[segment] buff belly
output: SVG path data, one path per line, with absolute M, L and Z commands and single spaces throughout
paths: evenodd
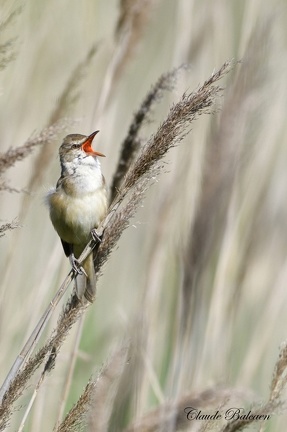
M 104 189 L 101 188 L 94 192 L 87 194 L 82 194 L 81 197 L 71 197 L 65 193 L 56 191 L 49 194 L 48 199 L 50 210 L 50 216 L 54 227 L 61 239 L 70 244 L 82 246 L 86 244 L 90 238 L 90 233 L 93 228 L 97 228 L 99 224 L 105 216 L 106 212 L 106 194 Z

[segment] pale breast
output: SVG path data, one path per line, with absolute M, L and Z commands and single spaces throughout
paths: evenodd
M 103 186 L 87 193 L 67 194 L 63 188 L 59 188 L 49 195 L 48 200 L 50 208 L 50 214 L 51 220 L 56 230 L 61 238 L 68 243 L 73 244 L 86 244 L 90 237 L 90 231 L 98 226 L 105 216 L 107 211 L 107 195 L 105 187 Z

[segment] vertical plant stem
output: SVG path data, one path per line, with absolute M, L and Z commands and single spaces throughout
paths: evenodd
M 83 329 L 84 320 L 84 316 L 82 314 L 77 325 L 77 330 L 73 346 L 70 354 L 69 369 L 68 369 L 63 390 L 61 400 L 60 406 L 56 423 L 55 429 L 57 429 L 59 425 L 63 418 L 65 406 L 69 393 L 71 385 L 75 367 L 78 353 L 78 349 L 80 342 Z

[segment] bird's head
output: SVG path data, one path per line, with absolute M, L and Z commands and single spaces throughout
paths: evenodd
M 92 148 L 92 142 L 95 136 L 99 131 L 94 131 L 91 135 L 87 136 L 79 134 L 73 134 L 67 135 L 64 139 L 62 144 L 59 150 L 60 159 L 62 163 L 67 163 L 75 161 L 79 162 L 91 156 L 94 158 L 99 157 L 104 157 L 105 155 L 97 151 Z

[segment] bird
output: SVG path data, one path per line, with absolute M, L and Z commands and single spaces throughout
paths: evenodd
M 100 241 L 96 230 L 107 214 L 108 205 L 106 183 L 101 168 L 99 157 L 105 157 L 105 155 L 93 149 L 92 144 L 94 137 L 100 131 L 96 131 L 89 135 L 71 134 L 66 136 L 59 149 L 59 153 L 61 169 L 61 175 L 55 187 L 50 189 L 46 197 L 51 221 L 61 240 L 65 254 L 69 257 L 73 269 L 76 275 L 75 281 L 76 289 L 76 294 L 79 300 L 85 298 L 90 301 L 94 299 L 96 278 L 92 253 L 85 259 L 80 267 L 78 259 L 91 237 Z

